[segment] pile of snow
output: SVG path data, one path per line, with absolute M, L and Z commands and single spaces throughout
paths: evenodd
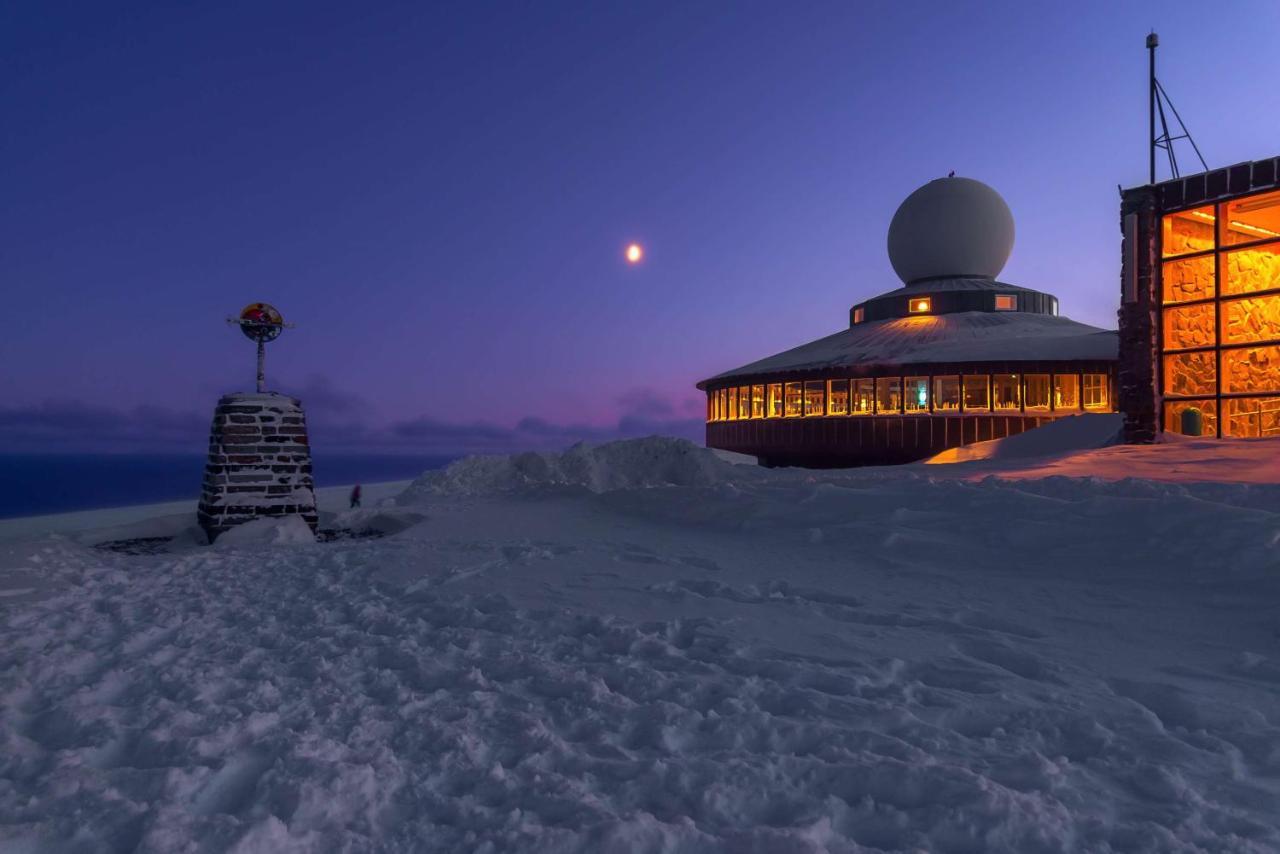
M 396 501 L 401 505 L 414 505 L 438 496 L 474 496 L 534 492 L 551 487 L 578 487 L 596 493 L 628 489 L 667 486 L 709 486 L 744 476 L 744 469 L 687 440 L 655 436 L 642 439 L 617 441 L 598 445 L 579 443 L 563 453 L 529 452 L 506 456 L 475 456 L 456 461 L 443 470 L 427 472 L 412 483 Z
M 317 539 L 306 521 L 299 515 L 289 515 L 278 517 L 264 517 L 237 526 L 227 531 L 218 537 L 216 544 L 220 546 L 276 546 L 314 543 Z
M 987 460 L 1005 460 L 1037 458 L 1105 447 L 1115 444 L 1119 439 L 1122 422 L 1121 414 L 1108 413 L 1104 414 L 1085 414 L 1059 418 L 1046 425 L 1014 436 L 948 449 L 926 460 L 924 464 L 946 464 Z

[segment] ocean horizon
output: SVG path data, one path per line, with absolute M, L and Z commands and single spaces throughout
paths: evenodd
M 206 456 L 199 454 L 0 454 L 0 519 L 127 506 L 199 498 Z M 411 479 L 426 471 L 444 467 L 458 456 L 411 455 L 317 454 L 312 462 L 316 488 Z

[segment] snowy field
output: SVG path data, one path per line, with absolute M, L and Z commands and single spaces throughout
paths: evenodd
M 1083 419 L 1054 433 L 978 448 L 953 464 L 832 472 L 756 469 L 675 440 L 643 440 L 549 455 L 466 460 L 421 478 L 396 498 L 328 521 L 389 534 L 377 539 L 298 544 L 282 530 L 206 548 L 168 522 L 169 553 L 130 556 L 93 548 L 95 540 L 146 535 L 148 522 L 113 519 L 111 532 L 34 527 L 0 544 L 0 851 L 20 851 L 1051 852 L 1280 851 L 1280 480 L 1262 476 L 1280 452 L 1277 442 L 1185 442 L 1139 449 L 1101 448 L 1113 427 Z

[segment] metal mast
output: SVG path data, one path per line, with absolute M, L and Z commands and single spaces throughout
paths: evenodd
M 1149 183 L 1156 184 L 1156 148 L 1162 148 L 1166 151 L 1172 178 L 1181 177 L 1173 144 L 1176 140 L 1187 139 L 1205 171 L 1209 169 L 1199 149 L 1164 88 L 1156 76 L 1155 52 L 1159 44 L 1158 36 L 1153 30 L 1146 38 L 1146 46 L 1149 52 Z M 1178 124 L 1181 134 L 1171 135 L 1165 111 L 1166 104 Z M 1158 112 L 1162 132 L 1160 136 L 1156 135 L 1156 120 Z

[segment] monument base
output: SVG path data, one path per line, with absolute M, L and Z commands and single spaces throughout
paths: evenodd
M 235 393 L 222 396 L 215 409 L 201 499 L 198 508 L 198 522 L 211 541 L 234 526 L 263 517 L 300 515 L 315 532 L 318 524 L 310 451 L 301 401 L 283 394 L 269 393 Z

